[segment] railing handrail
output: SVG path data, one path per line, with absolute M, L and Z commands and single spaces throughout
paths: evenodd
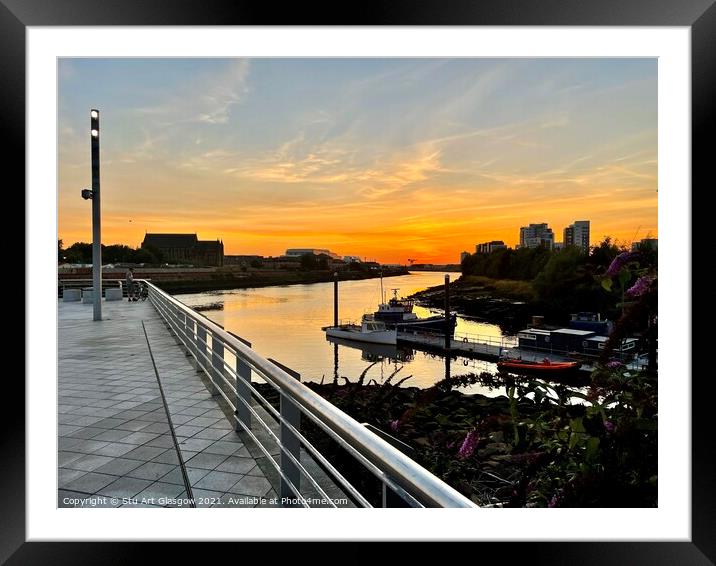
M 58 279 L 58 283 L 71 282 L 79 282 L 92 281 L 92 278 L 88 278 L 70 279 L 66 278 L 64 279 Z M 127 278 L 102 278 L 102 282 L 124 282 Z M 141 279 L 134 279 L 135 282 L 144 281 L 149 282 L 152 280 L 149 278 L 143 278 Z
M 371 463 L 384 472 L 396 483 L 428 506 L 445 507 L 477 507 L 474 503 L 410 458 L 303 384 L 295 379 L 272 362 L 264 358 L 220 326 L 163 291 L 151 283 L 147 282 L 150 289 L 194 321 L 199 323 L 216 336 L 264 378 L 269 381 L 306 413 L 312 414 Z

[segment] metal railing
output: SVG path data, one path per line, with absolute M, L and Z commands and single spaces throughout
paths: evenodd
M 179 341 L 196 360 L 198 368 L 205 372 L 215 393 L 221 395 L 234 412 L 235 430 L 251 439 L 280 478 L 280 500 L 287 498 L 309 508 L 313 500 L 305 495 L 306 491 L 317 494 L 323 506 L 337 507 L 327 492 L 327 484 L 318 474 L 309 472 L 308 468 L 318 468 L 330 476 L 331 486 L 336 487 L 357 506 L 373 507 L 369 499 L 373 495 L 362 493 L 301 432 L 301 418 L 307 418 L 382 484 L 382 506 L 395 506 L 396 497 L 407 507 L 458 507 L 475 508 L 475 504 L 393 446 L 297 380 L 298 374 L 275 361 L 264 358 L 253 351 L 250 344 L 172 297 L 149 282 L 149 300 Z M 252 381 L 252 373 L 278 393 L 279 406 L 278 410 L 269 402 Z M 271 454 L 271 446 L 261 441 L 260 436 L 279 447 L 279 454 Z
M 472 343 L 486 344 L 506 348 L 516 347 L 518 344 L 517 336 L 495 336 L 469 333 L 459 332 L 454 333 L 454 339 L 460 341 Z
M 601 351 L 592 352 L 581 350 L 577 348 L 567 348 L 563 347 L 528 345 L 523 344 L 517 346 L 523 357 L 530 353 L 534 353 L 534 359 L 547 354 L 561 356 L 568 359 L 598 360 L 601 356 Z M 609 354 L 609 359 L 617 359 L 623 362 L 628 361 L 643 354 L 636 347 L 631 349 L 615 348 Z

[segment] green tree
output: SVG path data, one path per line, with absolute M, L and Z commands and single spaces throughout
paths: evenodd
M 76 242 L 66 249 L 64 255 L 67 259 L 67 263 L 81 263 L 88 264 L 92 262 L 92 243 Z
M 148 245 L 141 248 L 151 254 L 152 259 L 151 263 L 160 263 L 164 260 L 163 253 L 160 249 L 152 245 Z
M 607 295 L 592 274 L 592 270 L 587 263 L 587 258 L 579 248 L 571 246 L 552 254 L 548 261 L 533 283 L 539 301 L 543 303 L 554 316 L 563 317 L 570 313 L 585 310 L 603 312 L 613 307 L 616 297 L 612 295 Z
M 596 267 L 601 267 L 604 271 L 609 266 L 614 259 L 622 251 L 612 240 L 611 236 L 605 236 L 605 238 L 598 244 L 592 247 L 590 255 L 590 263 Z
M 134 250 L 128 246 L 120 244 L 113 244 L 111 245 L 103 246 L 102 257 L 104 263 L 122 263 L 131 262 L 131 260 Z
M 141 247 L 133 251 L 131 262 L 135 263 L 139 263 L 154 264 L 159 263 L 156 257 L 149 249 Z

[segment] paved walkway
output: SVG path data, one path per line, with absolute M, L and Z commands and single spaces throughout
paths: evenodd
M 58 507 L 190 506 L 187 482 L 197 506 L 236 507 L 270 506 L 269 501 L 277 496 L 274 489 L 236 433 L 214 397 L 208 391 L 193 364 L 174 340 L 149 302 L 130 303 L 126 301 L 103 303 L 103 321 L 93 323 L 91 304 L 58 303 L 58 369 Z M 168 417 L 159 383 L 166 399 Z

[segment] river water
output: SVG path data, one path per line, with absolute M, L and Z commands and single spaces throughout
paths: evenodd
M 176 295 L 177 299 L 191 307 L 217 303 L 223 303 L 223 310 L 207 310 L 202 313 L 228 330 L 251 342 L 255 351 L 263 356 L 272 358 L 300 373 L 302 381 L 331 382 L 336 374 L 354 381 L 374 362 L 364 377 L 366 383 L 373 379 L 380 384 L 397 369 L 402 368 L 392 379 L 393 383 L 410 375 L 404 386 L 429 387 L 446 376 L 446 363 L 442 357 L 389 346 L 334 344 L 328 341 L 322 328 L 333 323 L 333 282 L 325 283 L 230 290 Z M 363 314 L 375 311 L 381 298 L 379 278 L 339 283 L 339 319 L 359 322 Z M 399 296 L 406 296 L 429 287 L 443 284 L 445 274 L 440 272 L 412 272 L 404 276 L 385 278 L 383 284 L 386 296 L 392 296 L 392 289 L 397 288 Z M 495 363 L 463 358 L 452 358 L 449 370 L 452 376 L 484 372 L 496 373 Z M 456 333 L 500 337 L 502 333 L 499 326 L 458 317 Z M 504 394 L 503 390 L 492 390 L 480 385 L 470 385 L 460 390 L 471 393 L 480 393 L 490 396 Z M 421 317 L 439 312 L 416 306 L 413 311 Z M 450 273 L 451 281 L 458 277 L 458 273 Z

